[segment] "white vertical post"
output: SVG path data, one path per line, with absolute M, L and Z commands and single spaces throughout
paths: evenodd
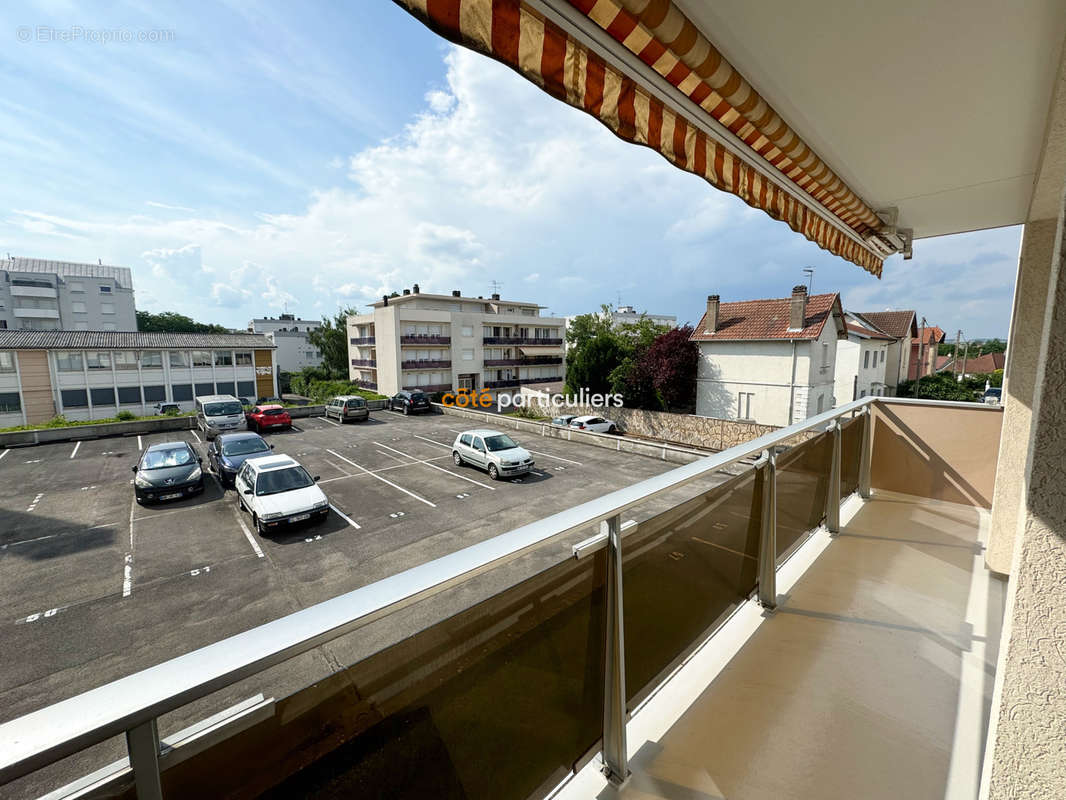
M 159 753 L 160 749 L 156 717 L 127 731 L 126 735 L 130 766 L 134 774 L 135 789 L 138 800 L 162 800 L 162 793 L 159 766 Z
M 623 784 L 629 775 L 627 761 L 625 676 L 621 538 L 620 515 L 615 515 L 600 523 L 601 533 L 607 535 L 607 548 L 605 624 L 606 633 L 603 734 L 603 772 L 612 783 Z
M 770 450 L 764 450 L 754 466 L 760 471 L 756 479 L 761 481 L 762 487 L 760 518 L 760 527 L 761 531 L 758 566 L 758 598 L 761 605 L 768 610 L 773 610 L 777 606 L 776 586 L 776 458 Z
M 864 428 L 861 449 L 859 477 L 859 493 L 862 498 L 867 499 L 871 496 L 871 463 L 874 416 L 872 402 L 864 407 Z
M 829 427 L 828 432 L 831 437 L 831 459 L 830 463 L 825 512 L 827 530 L 833 534 L 839 533 L 840 523 L 840 509 L 841 495 L 840 486 L 841 464 L 841 427 L 838 420 L 834 420 Z

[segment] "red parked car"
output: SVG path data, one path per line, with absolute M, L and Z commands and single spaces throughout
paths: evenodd
M 247 429 L 261 433 L 267 430 L 292 429 L 292 421 L 288 412 L 280 405 L 258 405 L 246 413 Z

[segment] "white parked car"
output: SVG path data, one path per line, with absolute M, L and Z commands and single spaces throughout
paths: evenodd
M 569 423 L 569 427 L 576 429 L 595 432 L 614 433 L 617 431 L 617 426 L 613 421 L 597 416 L 587 415 L 573 418 Z
M 498 431 L 486 429 L 478 429 L 459 433 L 453 444 L 453 460 L 458 467 L 466 463 L 471 464 L 487 471 L 492 480 L 528 473 L 534 466 L 532 455 L 507 435 Z
M 264 534 L 291 524 L 309 521 L 320 522 L 329 515 L 329 501 L 317 483 L 318 477 L 312 477 L 305 468 L 289 456 L 271 455 L 246 460 L 236 474 L 234 483 L 240 509 L 250 511 L 258 532 Z

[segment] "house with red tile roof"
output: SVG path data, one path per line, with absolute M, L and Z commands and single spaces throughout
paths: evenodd
M 911 355 L 908 376 L 908 380 L 915 380 L 919 377 L 931 374 L 935 371 L 938 347 L 945 339 L 946 333 L 937 326 L 924 326 L 919 328 L 918 335 L 911 340 Z
M 839 293 L 808 295 L 806 286 L 796 286 L 790 297 L 722 303 L 718 295 L 709 295 L 706 310 L 690 337 L 701 349 L 697 380 L 696 411 L 698 415 L 784 426 L 834 407 L 835 356 L 838 340 L 848 337 Z
M 1006 357 L 1005 353 L 990 353 L 979 356 L 966 358 L 964 362 L 960 356 L 959 370 L 964 370 L 964 375 L 972 375 L 989 373 L 1005 368 Z
M 835 364 L 835 387 L 834 394 L 837 405 L 871 395 L 882 396 L 886 394 L 886 367 L 888 350 L 897 340 L 853 312 L 845 311 L 846 338 L 838 340 Z
M 912 339 L 918 336 L 917 316 L 915 310 L 886 310 L 875 312 L 856 312 L 858 316 L 870 326 L 894 338 L 894 342 L 888 346 L 886 354 L 885 385 L 887 396 L 896 396 L 899 382 L 907 379 L 910 368 Z

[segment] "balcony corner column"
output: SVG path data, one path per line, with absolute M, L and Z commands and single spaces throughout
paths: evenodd
M 620 515 L 616 515 L 600 523 L 601 533 L 607 535 L 607 551 L 605 623 L 605 670 L 603 720 L 603 772 L 612 783 L 619 785 L 625 782 L 629 775 L 627 760 L 623 601 Z
M 832 449 L 829 473 L 829 482 L 826 497 L 826 527 L 831 534 L 839 534 L 840 524 L 840 512 L 841 492 L 840 485 L 841 463 L 841 427 L 838 420 L 834 420 L 827 429 L 831 437 Z
M 162 800 L 162 794 L 159 764 L 160 745 L 156 717 L 148 721 L 128 730 L 126 734 L 129 762 L 133 771 L 136 797 L 140 800 Z
M 776 579 L 776 559 L 777 555 L 776 534 L 776 458 L 770 450 L 764 450 L 754 466 L 758 473 L 756 480 L 761 483 L 760 540 L 758 568 L 758 601 L 763 608 L 771 611 L 775 609 L 777 604 Z
M 860 497 L 864 499 L 869 499 L 871 495 L 871 465 L 874 419 L 873 404 L 869 403 L 861 409 L 864 417 L 860 457 L 859 478 L 858 489 Z

